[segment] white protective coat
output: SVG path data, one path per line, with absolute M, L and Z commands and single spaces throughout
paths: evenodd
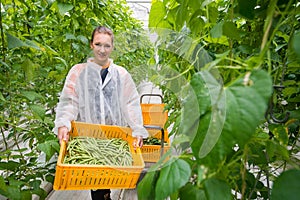
M 125 68 L 114 64 L 112 60 L 110 60 L 110 65 L 108 69 L 108 73 L 103 84 L 100 73 L 101 67 L 94 62 L 91 57 L 86 63 L 78 64 L 72 67 L 67 76 L 56 110 L 56 115 L 54 132 L 57 133 L 59 127 L 66 126 L 70 130 L 72 120 L 90 123 L 123 126 L 128 126 L 133 130 L 132 135 L 135 136 L 143 136 L 143 138 L 148 137 L 148 132 L 143 126 L 142 114 L 139 100 L 139 96 L 134 82 L 131 76 Z

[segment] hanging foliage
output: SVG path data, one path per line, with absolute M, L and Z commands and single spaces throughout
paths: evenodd
M 47 182 L 53 183 L 53 176 L 55 171 L 56 157 L 59 147 L 58 140 L 52 132 L 56 104 L 68 70 L 75 64 L 85 61 L 90 54 L 89 42 L 92 31 L 96 26 L 103 25 L 110 27 L 115 33 L 116 45 L 114 56 L 114 61 L 130 70 L 135 67 L 146 65 L 152 53 L 151 46 L 142 28 L 142 24 L 131 16 L 131 11 L 124 1 L 105 0 L 107 1 L 89 0 L 72 1 L 68 0 L 55 1 L 47 0 L 38 1 L 34 0 L 29 1 L 17 0 L 3 0 L 0 5 L 1 14 L 0 23 L 1 46 L 0 53 L 0 108 L 1 112 L 0 119 L 1 144 L 0 163 L 0 194 L 10 199 L 32 199 L 33 194 L 38 195 L 41 199 L 45 199 L 47 194 L 40 184 Z M 133 40 L 136 43 L 128 43 Z
M 138 187 L 139 199 L 152 199 L 161 200 L 167 197 L 171 199 L 296 199 L 299 195 L 299 142 L 299 127 L 300 123 L 299 98 L 300 63 L 299 58 L 299 17 L 300 5 L 298 1 L 264 0 L 213 1 L 199 0 L 176 1 L 172 0 L 154 0 L 152 4 L 149 21 L 149 26 L 158 36 L 156 43 L 157 56 L 155 69 L 151 78 L 163 91 L 168 110 L 172 110 L 169 120 L 174 138 L 171 152 L 179 152 L 164 163 L 163 158 L 151 168 Z M 179 181 L 174 181 L 170 178 L 162 188 L 160 181 L 166 177 L 177 177 Z M 171 165 L 173 169 L 184 168 L 182 172 L 178 170 L 168 170 Z M 190 179 L 186 179 L 187 174 L 183 172 L 189 172 Z M 189 163 L 190 172 L 186 167 Z M 288 187 L 292 183 L 293 187 Z

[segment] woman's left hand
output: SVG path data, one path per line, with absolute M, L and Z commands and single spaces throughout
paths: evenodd
M 143 137 L 142 136 L 138 136 L 134 139 L 133 144 L 134 149 L 135 151 L 137 147 L 141 148 L 143 145 Z

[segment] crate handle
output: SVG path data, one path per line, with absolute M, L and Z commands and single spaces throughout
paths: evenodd
M 66 149 L 67 142 L 64 140 L 63 139 L 60 145 L 60 149 L 59 153 L 60 151 L 58 159 L 59 160 L 63 161 L 62 158 L 63 154 L 64 154 L 63 150 Z
M 142 95 L 141 95 L 140 99 L 140 103 L 142 103 L 142 100 L 144 96 L 155 96 L 160 97 L 161 101 L 161 103 L 163 103 L 163 99 L 162 95 L 158 94 L 144 94 Z
M 141 149 L 142 148 L 138 147 L 135 149 L 135 153 L 139 155 L 142 155 Z

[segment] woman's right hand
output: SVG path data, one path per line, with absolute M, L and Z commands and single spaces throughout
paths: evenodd
M 59 127 L 58 130 L 58 134 L 57 136 L 59 140 L 60 145 L 63 139 L 65 141 L 68 142 L 69 138 L 69 131 L 67 127 L 63 126 L 64 127 Z

